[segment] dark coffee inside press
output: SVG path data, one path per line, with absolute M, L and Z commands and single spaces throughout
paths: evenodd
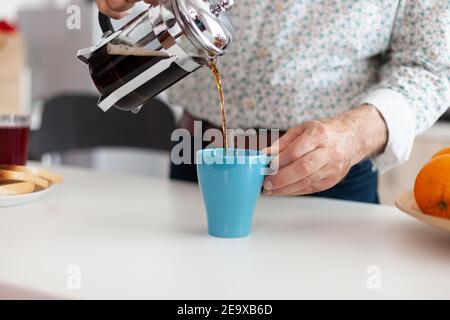
M 108 44 L 93 53 L 89 60 L 89 66 L 91 75 L 95 85 L 102 96 L 107 96 L 112 93 L 149 68 L 155 65 L 162 60 L 170 58 L 167 54 L 138 47 L 133 47 L 122 44 L 113 45 Z M 116 107 L 123 110 L 131 110 L 143 104 L 147 101 L 189 74 L 189 73 L 173 62 L 166 72 L 161 73 L 150 79 L 145 83 L 125 96 L 115 103 Z

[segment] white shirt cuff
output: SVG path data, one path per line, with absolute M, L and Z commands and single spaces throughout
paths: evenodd
M 361 104 L 369 104 L 375 107 L 380 113 L 384 119 L 388 130 L 388 141 L 385 150 L 380 155 L 376 156 L 372 159 L 373 164 L 381 173 L 407 161 L 410 155 L 414 141 L 415 135 L 415 126 L 416 120 L 413 111 L 409 105 L 407 100 L 403 95 L 392 89 L 377 89 L 362 97 Z

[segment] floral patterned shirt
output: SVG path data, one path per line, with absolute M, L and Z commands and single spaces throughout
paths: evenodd
M 307 120 L 328 117 L 368 102 L 377 108 L 385 119 L 389 133 L 388 143 L 384 152 L 373 159 L 376 166 L 383 171 L 408 160 L 415 136 L 432 125 L 450 104 L 450 0 L 237 0 L 230 14 L 235 30 L 234 42 L 228 54 L 220 59 L 229 127 L 242 128 L 276 128 L 286 130 Z M 183 106 L 192 115 L 219 125 L 220 115 L 218 100 L 212 75 L 207 68 L 202 68 L 177 84 L 169 93 L 170 102 Z

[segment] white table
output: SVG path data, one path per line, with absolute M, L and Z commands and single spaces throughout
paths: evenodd
M 206 232 L 206 221 L 199 191 L 195 185 L 145 177 L 114 175 L 61 167 L 58 171 L 65 177 L 64 184 L 57 187 L 42 200 L 23 206 L 0 209 L 0 297 L 122 298 L 206 298 L 211 299 L 236 298 L 450 298 L 450 235 L 420 223 L 392 207 L 310 198 L 260 198 L 256 209 L 253 232 L 250 237 L 239 239 L 221 239 L 208 236 Z M 372 283 L 382 283 L 380 288 L 366 285 L 372 270 Z M 380 282 L 375 279 L 380 274 Z

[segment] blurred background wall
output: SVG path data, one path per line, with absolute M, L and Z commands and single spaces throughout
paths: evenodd
M 93 33 L 92 8 L 91 4 L 85 1 L 78 1 L 81 9 L 81 30 L 71 30 L 65 27 L 67 18 L 66 6 L 42 6 L 31 8 L 25 6 L 17 13 L 17 22 L 26 44 L 26 57 L 30 80 L 29 97 L 31 102 L 43 99 L 64 92 L 95 92 L 88 73 L 84 67 L 75 57 L 78 49 L 89 46 L 93 43 Z

